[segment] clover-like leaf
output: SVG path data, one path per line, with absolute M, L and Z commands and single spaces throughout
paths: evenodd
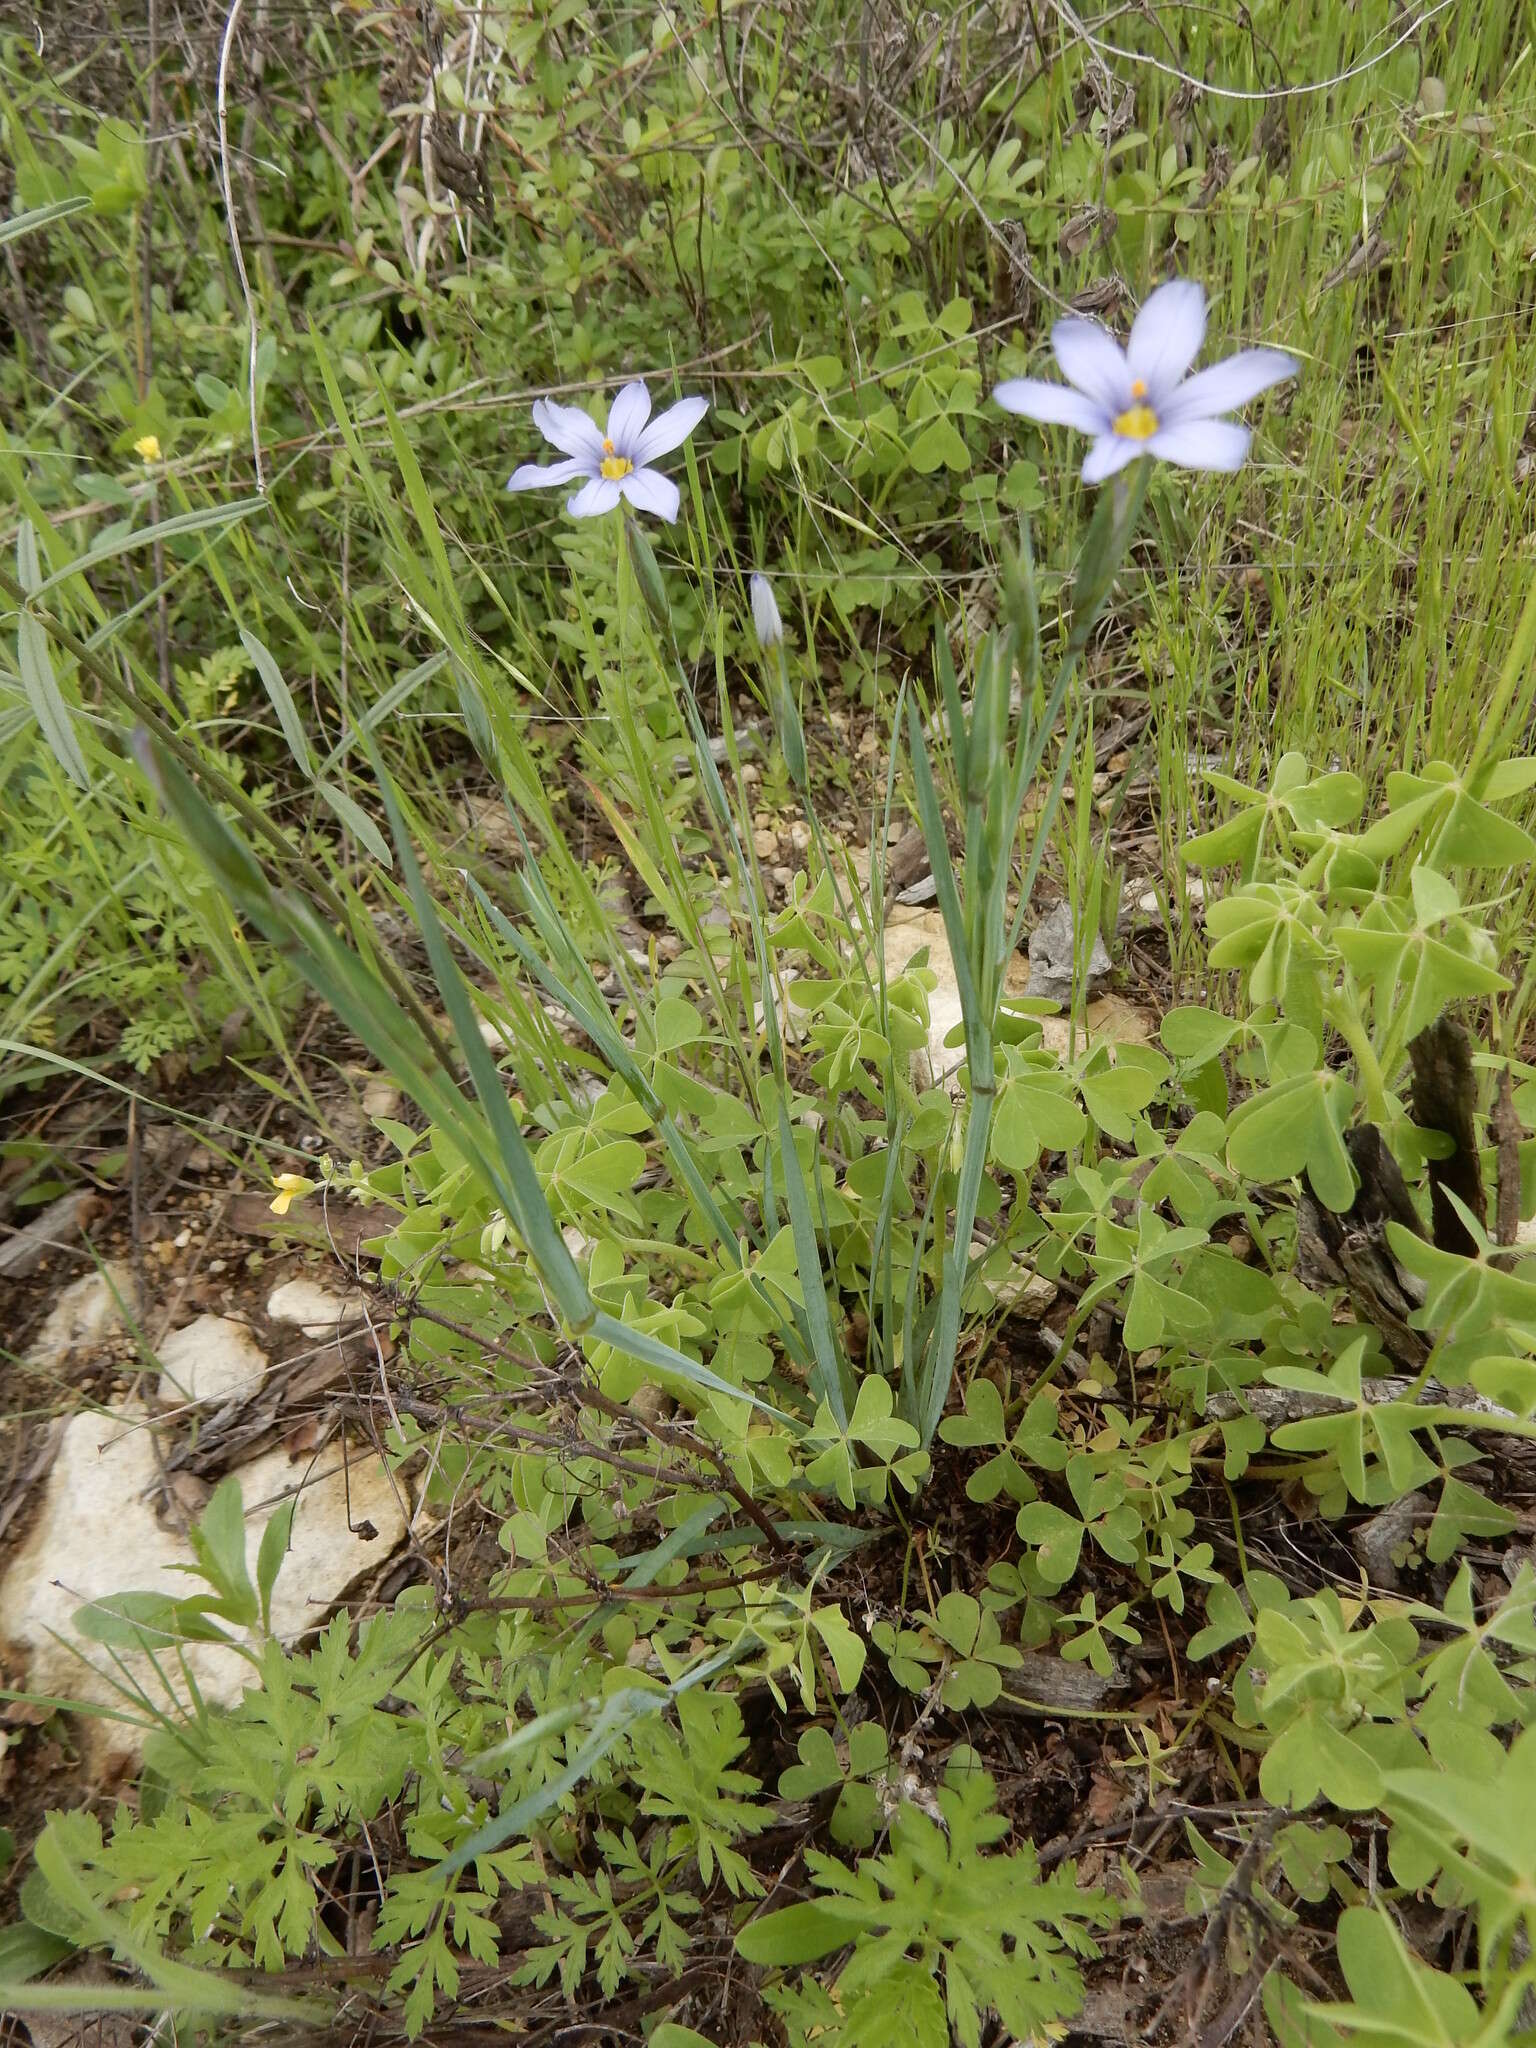
M 1390 812 L 1362 836 L 1368 852 L 1389 854 L 1401 851 L 1415 835 L 1423 834 L 1426 849 L 1437 865 L 1500 868 L 1526 864 L 1536 858 L 1536 840 L 1475 795 L 1450 764 L 1432 760 L 1420 774 L 1394 772 L 1385 779 Z
M 947 1416 L 939 1425 L 940 1440 L 957 1447 L 1000 1446 L 1006 1441 L 1007 1434 L 1001 1394 L 993 1381 L 982 1376 L 972 1380 L 965 1393 L 963 1414 Z
M 919 1439 L 916 1429 L 894 1415 L 895 1396 L 889 1382 L 876 1374 L 869 1374 L 861 1381 L 848 1431 L 849 1436 L 867 1447 L 888 1463 L 899 1451 L 917 1447 Z
M 1241 1028 L 1239 1021 L 1198 1006 L 1180 1006 L 1169 1010 L 1164 1016 L 1159 1027 L 1159 1035 L 1167 1051 L 1178 1061 L 1197 1067 L 1204 1066 L 1223 1052 Z
M 819 1793 L 843 1782 L 844 1774 L 831 1733 L 823 1727 L 813 1726 L 802 1732 L 797 1747 L 799 1762 L 786 1768 L 780 1775 L 778 1790 L 782 1798 L 796 1800 L 813 1798 Z
M 1362 1811 L 1379 1804 L 1382 1792 L 1382 1772 L 1374 1759 L 1353 1736 L 1334 1724 L 1322 1702 L 1311 1702 L 1280 1731 L 1265 1754 L 1260 1769 L 1260 1788 L 1272 1805 L 1303 1811 L 1320 1796 L 1344 1810 Z
M 1085 1528 L 1081 1520 L 1049 1502 L 1036 1500 L 1019 1509 L 1016 1525 L 1020 1538 L 1032 1547 L 1033 1561 L 1042 1581 L 1051 1588 L 1058 1588 L 1067 1584 L 1077 1570 Z
M 1319 1200 L 1336 1212 L 1348 1210 L 1355 1196 L 1355 1179 L 1342 1135 L 1354 1104 L 1355 1089 L 1345 1076 L 1326 1069 L 1308 1073 L 1261 1091 L 1240 1106 L 1228 1120 L 1227 1160 L 1234 1173 L 1262 1184 L 1305 1174 Z
M 1016 1177 L 1031 1174 L 1043 1151 L 1069 1151 L 1081 1144 L 1088 1131 L 1088 1120 L 1072 1095 L 1070 1079 L 1053 1068 L 1050 1072 L 1024 1066 L 1011 1073 L 1000 1089 L 989 1142 L 993 1160 Z

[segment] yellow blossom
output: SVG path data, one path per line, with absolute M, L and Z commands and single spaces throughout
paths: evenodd
M 314 1191 L 316 1183 L 303 1176 L 287 1173 L 273 1175 L 273 1185 L 279 1192 L 270 1205 L 271 1211 L 279 1216 L 286 1215 L 292 1202 L 305 1196 Z
M 158 437 L 152 432 L 140 437 L 133 445 L 135 453 L 147 464 L 159 463 L 162 459 L 162 449 Z

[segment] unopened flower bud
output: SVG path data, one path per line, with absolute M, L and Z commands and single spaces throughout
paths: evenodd
M 753 572 L 749 582 L 750 601 L 755 629 L 761 647 L 766 651 L 781 643 L 783 639 L 783 623 L 769 580 L 762 573 Z

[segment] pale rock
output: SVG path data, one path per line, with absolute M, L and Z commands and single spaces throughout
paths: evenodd
M 1038 1320 L 1044 1316 L 1057 1300 L 1059 1290 L 1054 1282 L 1016 1261 L 1000 1279 L 988 1282 L 988 1289 L 996 1306 Z M 983 1259 L 991 1248 L 984 1239 L 974 1238 L 971 1245 L 972 1259 Z
M 268 1361 L 248 1326 L 232 1318 L 206 1313 L 164 1339 L 159 1347 L 160 1375 L 157 1398 L 163 1403 L 222 1403 L 254 1391 L 267 1371 Z
M 1184 897 L 1188 904 L 1197 909 L 1203 906 L 1205 899 L 1205 890 L 1202 878 L 1197 875 L 1185 875 L 1183 887 Z M 1162 914 L 1162 903 L 1156 888 L 1150 887 L 1136 897 L 1137 908 L 1147 917 L 1160 918 Z M 1174 917 L 1178 915 L 1177 906 L 1172 906 Z
M 941 914 L 934 910 L 903 910 L 892 910 L 886 924 L 884 938 L 885 969 L 889 979 L 900 977 L 923 947 L 928 949 L 928 967 L 937 978 L 936 986 L 928 991 L 929 1026 L 926 1047 L 913 1056 L 911 1078 L 917 1088 L 948 1084 L 952 1093 L 958 1093 L 958 1070 L 964 1059 L 963 1046 L 946 1046 L 945 1039 L 964 1019 L 948 940 Z
M 382 1076 L 374 1076 L 365 1085 L 362 1098 L 363 1111 L 371 1118 L 380 1117 L 397 1117 L 402 1099 L 400 1090 Z
M 344 1329 L 356 1326 L 363 1318 L 359 1307 L 346 1301 L 318 1282 L 305 1276 L 298 1276 L 281 1284 L 272 1291 L 267 1303 L 267 1314 L 273 1321 L 298 1325 L 306 1337 L 316 1340 L 334 1337 Z
M 193 1561 L 186 1537 L 160 1524 L 153 1509 L 160 1468 L 146 1411 L 126 1405 L 117 1411 L 77 1413 L 63 1424 L 40 1511 L 0 1582 L 0 1641 L 25 1654 L 27 1690 L 123 1710 L 123 1675 L 104 1648 L 79 1638 L 73 1618 L 81 1607 L 126 1591 L 147 1590 L 181 1600 L 196 1593 L 199 1581 L 174 1567 Z M 281 1446 L 238 1470 L 247 1517 L 247 1567 L 254 1581 L 261 1534 L 272 1512 L 287 1498 L 297 1495 L 291 1547 L 279 1575 L 272 1604 L 273 1632 L 289 1640 L 318 1625 L 361 1573 L 385 1561 L 405 1532 L 405 1518 L 393 1484 L 378 1458 L 364 1448 L 351 1451 L 345 1472 L 339 1444 L 318 1460 L 292 1460 Z M 254 1677 L 252 1666 L 232 1650 L 192 1643 L 181 1652 L 203 1697 L 213 1704 L 233 1704 Z M 145 1731 L 134 1724 L 90 1717 L 81 1728 L 95 1759 L 136 1755 Z M 159 1655 L 160 1679 L 147 1656 L 119 1650 L 117 1654 L 157 1708 L 166 1709 L 165 1685 L 180 1683 L 178 1656 Z
M 1110 994 L 1088 1004 L 1076 1041 L 1076 1049 L 1081 1052 L 1088 1045 L 1103 1041 L 1113 1044 L 1148 1044 L 1156 1034 L 1157 1020 L 1152 1013 L 1117 995 Z M 1070 1019 L 1058 1016 L 1039 1019 L 1043 1046 L 1064 1059 L 1069 1053 Z
M 775 994 L 774 1013 L 778 1020 L 781 1038 L 788 1044 L 799 1045 L 803 1037 L 805 1026 L 788 992 L 798 976 L 794 969 L 785 967 L 779 970 L 775 979 Z M 767 1011 L 765 1003 L 760 999 L 753 1007 L 753 1028 L 755 1033 L 763 1033 L 766 1024 Z
M 628 1406 L 647 1426 L 654 1427 L 668 1420 L 676 1411 L 677 1404 L 674 1396 L 658 1385 L 647 1382 L 635 1388 L 629 1399 Z
M 938 983 L 928 994 L 929 1028 L 926 1047 L 913 1056 L 911 1079 L 918 1088 L 943 1084 L 954 1097 L 960 1095 L 959 1070 L 964 1061 L 964 1045 L 946 1046 L 945 1039 L 964 1019 L 943 917 L 936 908 L 893 906 L 887 918 L 884 935 L 886 976 L 897 978 L 923 946 L 929 950 L 928 964 Z M 1005 976 L 1005 992 L 1012 995 L 1024 994 L 1028 976 L 1028 964 L 1016 955 L 1009 961 Z
M 770 828 L 763 826 L 753 830 L 753 843 L 754 851 L 760 859 L 771 860 L 776 856 L 778 847 L 777 834 Z
M 136 1309 L 137 1293 L 131 1269 L 123 1262 L 110 1262 L 68 1285 L 57 1298 L 29 1354 L 29 1363 L 49 1369 L 60 1367 L 75 1353 L 88 1353 L 107 1338 L 127 1328 L 127 1319 Z
M 503 799 L 499 797 L 469 797 L 464 802 L 463 811 L 467 832 L 489 852 L 521 857 L 522 848 L 514 822 Z

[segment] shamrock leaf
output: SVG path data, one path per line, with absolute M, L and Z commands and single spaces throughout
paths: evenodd
M 1264 1184 L 1305 1173 L 1317 1198 L 1336 1213 L 1348 1210 L 1355 1196 L 1355 1179 L 1342 1135 L 1355 1101 L 1354 1087 L 1343 1075 L 1326 1069 L 1309 1072 L 1259 1092 L 1240 1105 L 1228 1120 L 1227 1162 L 1235 1174 Z

